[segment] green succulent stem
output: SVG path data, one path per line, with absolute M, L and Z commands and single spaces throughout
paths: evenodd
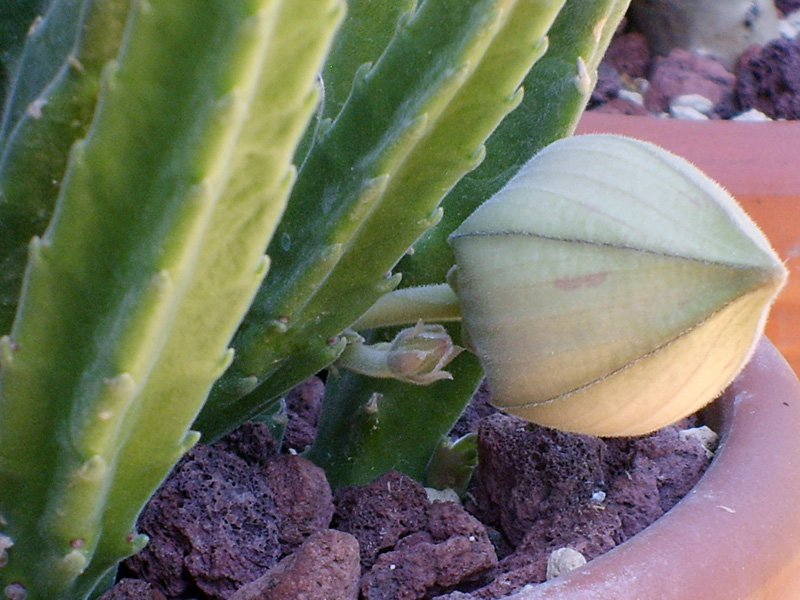
M 563 0 L 428 0 L 401 19 L 387 48 L 374 64 L 360 67 L 347 101 L 332 122 L 322 126 L 304 162 L 287 211 L 268 251 L 276 264 L 233 341 L 237 352 L 233 365 L 217 383 L 195 426 L 214 439 L 239 423 L 258 414 L 299 381 L 330 364 L 345 348 L 339 336 L 376 301 L 400 282 L 392 270 L 418 238 L 442 218 L 437 205 L 460 178 L 484 160 L 483 143 L 499 123 L 521 101 L 520 81 L 546 49 L 545 34 Z
M 448 489 L 454 490 L 459 496 L 465 494 L 473 472 L 477 466 L 478 460 L 477 433 L 472 432 L 454 441 L 444 435 L 435 450 L 428 465 L 425 481 L 426 486 L 441 490 Z
M 388 342 L 383 342 L 376 344 L 366 344 L 362 338 L 350 340 L 346 348 L 335 363 L 336 368 L 343 368 L 375 377 L 384 378 L 393 378 L 394 376 L 387 362 L 387 356 Z
M 9 333 L 21 289 L 28 243 L 33 236 L 42 235 L 52 214 L 64 175 L 70 148 L 76 140 L 86 135 L 98 98 L 102 70 L 119 50 L 131 0 L 64 0 L 51 3 L 50 10 L 29 27 L 27 38 L 7 99 L 0 129 L 0 334 Z
M 118 54 L 103 67 L 98 100 L 85 135 L 71 147 L 51 221 L 41 237 L 33 237 L 13 329 L 0 340 L 0 510 L 6 564 L 0 568 L 0 587 L 15 586 L 10 593 L 24 590 L 28 600 L 84 600 L 120 561 L 143 547 L 147 538 L 135 532 L 137 513 L 177 461 L 200 437 L 190 427 L 214 382 L 231 362 L 230 339 L 268 270 L 264 250 L 285 207 L 294 174 L 291 160 L 318 99 L 316 77 L 345 7 L 340 0 L 151 0 L 133 3 Z
M 468 443 L 430 459 L 475 388 L 482 372 L 475 355 L 457 352 L 459 305 L 449 285 L 438 285 L 453 260 L 444 240 L 461 219 L 507 180 L 535 149 L 570 132 L 588 94 L 594 67 L 621 15 L 622 0 L 62 0 L 8 0 L 0 11 L 0 76 L 6 98 L 0 131 L 0 335 L 0 398 L 0 590 L 32 600 L 82 600 L 107 581 L 117 562 L 147 543 L 135 530 L 137 515 L 150 494 L 201 434 L 209 442 L 274 405 L 283 393 L 345 352 L 349 327 L 370 328 L 364 335 L 392 373 L 429 386 L 412 388 L 396 380 L 330 373 L 319 436 L 307 455 L 325 467 L 334 487 L 366 481 L 393 467 L 422 479 L 430 466 L 435 479 L 444 480 L 475 457 Z M 384 326 L 415 322 L 421 316 L 440 324 L 398 332 Z M 354 17 L 332 42 L 348 5 Z
M 390 292 L 384 295 L 353 324 L 352 329 L 359 330 L 386 327 L 416 323 L 420 319 L 428 323 L 457 321 L 461 319 L 458 297 L 448 283 L 404 288 Z

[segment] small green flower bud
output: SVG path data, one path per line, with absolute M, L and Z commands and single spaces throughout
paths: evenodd
M 391 343 L 387 358 L 387 364 L 395 378 L 419 384 L 428 384 L 440 379 L 452 379 L 452 374 L 443 370 L 463 349 L 453 344 L 452 340 L 444 327 L 437 324 L 424 324 L 421 320 L 412 328 L 406 328 L 399 332 Z
M 348 344 L 345 350 L 334 365 L 373 377 L 391 378 L 417 384 L 426 385 L 442 379 L 452 379 L 452 375 L 443 369 L 464 349 L 455 345 L 444 327 L 437 324 L 424 324 L 420 319 L 414 327 L 405 328 L 397 334 L 392 342 L 384 342 L 368 345 L 360 335 L 351 332 L 347 334 Z

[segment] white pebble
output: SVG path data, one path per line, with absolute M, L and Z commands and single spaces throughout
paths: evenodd
M 800 10 L 796 10 L 786 15 L 784 19 L 782 19 L 778 22 L 778 26 L 780 33 L 783 38 L 793 40 L 800 32 Z
M 13 540 L 8 536 L 4 534 L 0 533 L 0 568 L 4 567 L 8 561 L 8 549 L 14 546 Z
M 679 119 L 697 121 L 701 121 L 708 120 L 708 116 L 694 108 L 687 106 L 682 106 L 670 106 L 669 111 L 670 115 L 675 119 Z
M 679 432 L 679 439 L 684 442 L 691 440 L 701 445 L 705 450 L 707 457 L 712 457 L 718 442 L 718 434 L 706 426 L 686 429 Z
M 623 88 L 619 91 L 618 96 L 621 99 L 629 101 L 635 103 L 639 105 L 644 106 L 644 101 L 643 96 L 641 93 Z
M 778 21 L 778 26 L 781 37 L 785 39 L 791 40 L 795 38 L 798 34 L 798 30 L 797 25 L 785 19 Z
M 550 580 L 561 575 L 585 565 L 587 562 L 586 558 L 579 552 L 569 547 L 565 547 L 553 551 L 548 558 L 546 574 L 546 579 Z
M 18 583 L 12 583 L 4 588 L 4 593 L 5 597 L 9 600 L 25 600 L 27 597 L 27 592 L 24 586 Z
M 714 105 L 713 101 L 706 97 L 699 94 L 685 94 L 676 97 L 671 101 L 670 106 L 673 107 L 687 107 L 692 108 L 705 115 L 710 115 L 713 113 Z
M 603 490 L 599 490 L 592 493 L 591 499 L 593 503 L 597 504 L 601 504 L 606 500 L 606 494 Z
M 772 120 L 769 116 L 760 111 L 752 108 L 735 116 L 732 120 L 736 121 L 751 122 L 763 122 Z
M 440 501 L 444 502 L 448 501 L 458 503 L 460 504 L 460 499 L 457 493 L 453 489 L 438 490 L 434 488 L 426 487 L 425 490 L 429 502 Z

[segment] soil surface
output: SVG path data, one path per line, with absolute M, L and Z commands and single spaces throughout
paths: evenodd
M 489 390 L 481 388 L 456 430 L 478 432 L 480 465 L 463 502 L 435 499 L 419 483 L 398 472 L 388 472 L 368 485 L 332 491 L 321 469 L 295 453 L 311 442 L 324 384 L 315 377 L 291 393 L 289 426 L 281 449 L 263 423 L 249 423 L 214 445 L 196 447 L 187 454 L 141 515 L 140 530 L 152 539 L 143 552 L 124 563 L 117 586 L 102 596 L 103 600 L 191 600 L 343 600 L 494 599 L 546 578 L 551 553 L 568 547 L 566 562 L 594 558 L 648 526 L 690 490 L 709 462 L 710 454 L 699 439 L 683 433 L 688 421 L 641 438 L 607 440 L 552 431 L 494 411 L 488 404 Z

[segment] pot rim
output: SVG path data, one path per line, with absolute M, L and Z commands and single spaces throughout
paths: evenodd
M 546 583 L 530 586 L 501 600 L 680 600 L 701 598 L 705 600 L 781 600 L 800 596 L 800 479 L 800 381 L 770 341 L 762 337 L 749 364 L 709 410 L 709 420 L 719 422 L 720 441 L 714 460 L 694 488 L 672 509 L 640 533 L 585 566 Z

